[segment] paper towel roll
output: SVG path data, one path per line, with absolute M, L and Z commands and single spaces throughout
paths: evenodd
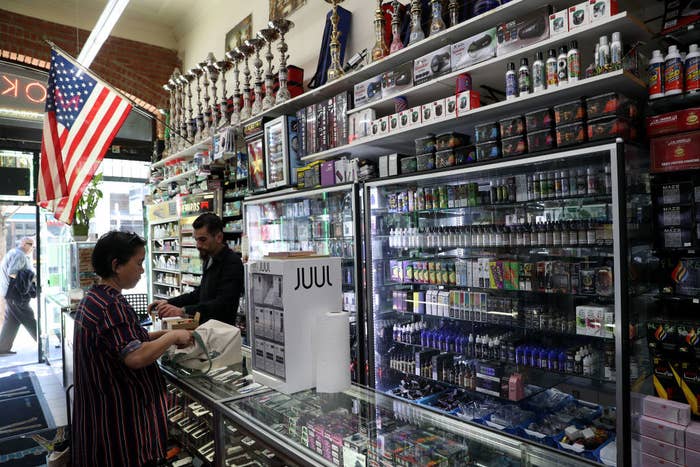
M 327 312 L 319 319 L 316 328 L 314 349 L 316 357 L 316 388 L 318 393 L 334 393 L 341 392 L 349 388 L 351 384 L 350 365 L 349 314 L 345 312 Z

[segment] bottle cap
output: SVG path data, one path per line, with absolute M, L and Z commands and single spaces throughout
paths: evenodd
M 578 45 L 577 40 L 571 40 L 570 43 L 570 49 L 578 49 Z
M 652 53 L 653 57 L 657 58 L 661 58 L 662 56 L 662 54 L 660 50 L 654 50 Z
M 507 70 L 510 71 L 515 71 L 515 64 L 512 62 L 511 61 L 508 65 Z
M 528 67 L 528 59 L 526 58 L 521 58 L 520 65 L 521 67 L 526 66 L 524 67 Z
M 559 54 L 566 54 L 568 53 L 568 49 L 566 45 L 561 45 L 559 49 Z
M 536 54 L 536 60 L 543 60 L 543 55 L 542 51 L 538 51 Z
M 621 40 L 621 36 L 620 32 L 613 32 L 612 35 L 612 41 L 615 42 L 620 42 Z
M 677 46 L 674 45 L 670 45 L 668 49 L 668 54 L 673 54 L 678 52 Z
M 549 49 L 548 54 L 549 57 L 556 57 L 556 50 L 554 48 L 550 48 L 552 49 Z
M 606 36 L 601 36 L 600 39 L 600 45 L 608 45 L 608 37 Z
M 693 53 L 698 51 L 698 44 L 692 44 L 689 46 L 689 50 L 688 53 Z

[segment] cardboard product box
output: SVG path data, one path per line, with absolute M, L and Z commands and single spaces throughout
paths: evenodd
M 399 112 L 399 128 L 402 129 L 411 127 L 411 111 L 412 110 L 409 109 Z
M 418 105 L 418 106 L 413 107 L 410 109 L 410 126 L 418 126 L 422 124 L 422 106 Z
M 568 7 L 569 29 L 571 31 L 577 29 L 590 24 L 590 16 L 588 6 L 588 1 L 587 1 Z
M 451 119 L 457 117 L 457 97 L 454 95 L 445 98 L 445 119 Z
M 497 55 L 502 55 L 518 49 L 522 48 L 549 38 L 549 10 L 547 6 L 536 10 L 532 13 L 497 26 Z
M 399 129 L 399 113 L 395 113 L 388 116 L 388 133 L 392 133 L 398 131 Z
M 331 186 L 335 184 L 335 160 L 327 161 L 322 163 L 321 168 L 321 186 Z
M 432 102 L 431 104 L 433 119 L 433 121 L 440 121 L 446 119 L 446 100 L 443 98 Z
M 640 433 L 646 437 L 663 442 L 682 447 L 686 447 L 686 426 L 664 421 L 645 416 L 641 416 L 640 419 Z
M 681 275 L 676 285 L 676 291 L 677 293 L 689 296 L 700 296 L 700 258 L 681 258 L 679 264 L 681 268 L 685 269 L 685 273 Z
M 304 175 L 303 187 L 308 188 L 316 187 L 320 186 L 321 180 L 321 165 L 323 161 L 315 161 L 307 166 Z
M 425 104 L 421 105 L 421 115 L 422 123 L 424 124 L 429 123 L 433 121 L 433 114 L 432 103 L 427 103 L 429 104 Z
M 382 81 L 383 75 L 380 75 L 373 77 L 354 86 L 353 103 L 355 108 L 356 107 L 370 103 L 382 99 Z
M 549 15 L 549 20 L 550 36 L 554 36 L 569 32 L 568 14 L 568 10 L 566 9 Z
M 656 457 L 683 465 L 685 464 L 685 448 L 677 446 L 644 436 L 641 436 L 641 448 L 643 453 L 646 453 Z
M 696 169 L 700 167 L 700 131 L 694 131 L 675 135 L 653 138 L 650 140 L 651 164 L 650 171 L 654 173 Z
M 336 147 L 348 144 L 350 131 L 349 130 L 349 119 L 347 113 L 349 109 L 350 99 L 350 91 L 346 91 L 339 94 L 334 97 L 335 121 L 335 147 Z
M 685 448 L 691 450 L 696 451 L 700 451 L 700 422 L 692 422 L 686 427 L 685 438 Z
M 307 149 L 306 132 L 307 132 L 306 121 L 306 108 L 302 108 L 296 112 L 296 116 L 298 123 L 298 156 L 301 157 L 308 155 Z
M 382 97 L 385 98 L 402 94 L 406 90 L 413 86 L 413 62 L 406 62 L 396 67 L 394 70 L 388 71 L 382 74 Z
M 685 109 L 653 116 L 646 119 L 647 135 L 650 137 L 692 131 L 700 129 L 700 107 Z
M 618 5 L 617 0 L 588 0 L 588 6 L 589 22 L 591 23 L 605 19 L 617 14 L 618 12 Z
M 645 396 L 643 404 L 643 414 L 650 417 L 686 426 L 690 425 L 690 408 L 688 404 L 668 400 L 652 396 Z
M 388 160 L 389 156 L 385 155 L 384 156 L 380 156 L 379 161 L 379 177 L 381 178 L 388 177 Z
M 465 91 L 457 95 L 456 102 L 457 100 L 457 116 L 461 116 L 467 113 L 471 110 L 480 107 L 480 94 L 476 91 L 471 90 L 469 91 Z
M 371 136 L 374 137 L 383 135 L 388 134 L 389 130 L 389 117 L 382 117 L 377 119 L 372 122 L 371 129 Z
M 484 61 L 496 56 L 496 28 L 494 27 L 451 45 L 451 66 L 453 71 Z
M 421 84 L 445 74 L 450 73 L 451 69 L 451 46 L 448 45 L 441 48 L 414 60 L 413 65 L 413 76 L 415 85 Z
M 695 466 L 700 465 L 700 452 L 688 449 L 686 449 L 685 452 L 686 466 Z
M 398 175 L 399 159 L 404 156 L 397 154 L 399 153 L 396 153 L 388 155 L 388 176 L 393 176 Z

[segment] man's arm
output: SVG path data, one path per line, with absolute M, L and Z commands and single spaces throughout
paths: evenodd
M 198 285 L 193 291 L 165 300 L 170 304 L 179 307 L 183 307 L 189 305 L 193 305 L 199 302 L 200 289 Z
M 192 314 L 197 311 L 202 315 L 202 320 L 214 318 L 219 319 L 227 313 L 233 303 L 241 294 L 244 279 L 243 268 L 240 258 L 236 257 L 228 256 L 222 260 L 221 270 L 217 277 L 215 293 L 211 297 L 207 297 L 203 300 L 186 308 L 188 314 Z

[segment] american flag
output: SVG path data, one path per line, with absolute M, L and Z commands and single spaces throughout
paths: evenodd
M 132 108 L 128 100 L 101 81 L 91 76 L 82 68 L 59 51 L 53 49 L 49 77 L 44 119 L 37 203 L 54 211 L 54 217 L 65 223 L 72 223 L 76 205 L 100 164 L 107 149 Z

